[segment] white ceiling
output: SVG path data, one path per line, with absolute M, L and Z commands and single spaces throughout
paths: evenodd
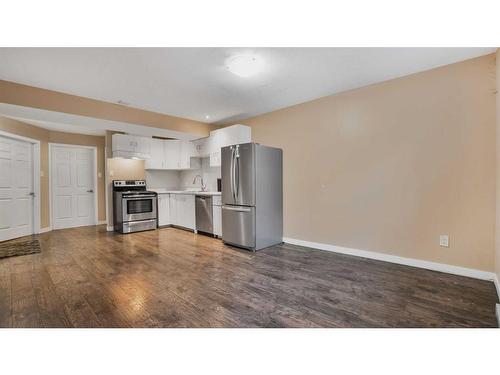
M 236 121 L 324 96 L 406 75 L 494 52 L 494 48 L 224 48 L 0 48 L 0 79 L 6 80 L 110 102 L 124 101 L 134 107 L 211 123 Z M 265 62 L 265 70 L 255 77 L 243 78 L 231 74 L 223 65 L 227 57 L 244 52 L 257 53 Z

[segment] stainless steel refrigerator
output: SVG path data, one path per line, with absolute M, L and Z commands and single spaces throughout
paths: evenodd
M 254 143 L 247 143 L 222 148 L 221 170 L 222 178 L 222 239 L 225 243 L 255 251 L 270 246 L 281 243 L 283 235 L 283 183 L 282 170 L 283 158 L 281 149 L 269 147 Z

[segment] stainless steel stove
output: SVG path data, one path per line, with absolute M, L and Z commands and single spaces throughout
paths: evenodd
M 147 230 L 157 229 L 157 192 L 147 191 L 145 180 L 113 180 L 113 186 L 114 227 L 115 231 L 121 233 L 129 233 Z

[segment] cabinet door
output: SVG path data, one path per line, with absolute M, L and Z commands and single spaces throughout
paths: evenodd
M 145 160 L 145 169 L 164 169 L 164 150 L 163 141 L 158 139 L 151 139 L 151 157 Z
M 191 162 L 190 164 L 191 157 L 195 155 L 196 151 L 194 146 L 191 142 L 185 141 L 181 141 L 180 146 L 180 168 L 183 169 L 189 169 Z
M 194 230 L 196 228 L 195 209 L 195 196 L 193 195 L 187 195 L 186 198 L 186 227 Z
M 180 169 L 180 141 L 176 140 L 168 140 L 164 142 L 165 158 L 165 169 Z
M 176 194 L 176 215 L 177 213 L 176 219 L 177 225 L 184 227 L 187 227 L 186 212 L 186 195 L 180 194 Z
M 177 194 L 176 199 L 177 207 L 176 205 L 177 215 L 177 225 L 190 229 L 195 229 L 195 196 L 190 194 Z
M 224 141 L 225 133 L 223 128 L 212 133 L 210 143 L 210 166 L 212 167 L 221 165 L 221 147 L 225 146 Z
M 220 237 L 222 236 L 222 223 L 221 210 L 221 206 L 213 206 L 213 226 L 214 234 Z
M 180 225 L 178 224 L 177 207 L 177 195 L 175 194 L 170 194 L 169 197 L 169 202 L 170 224 L 175 225 Z
M 135 150 L 135 152 L 140 154 L 149 155 L 151 154 L 151 144 L 152 138 L 143 137 L 139 137 L 137 136 L 132 138 L 134 138 Z
M 191 141 L 193 144 L 195 148 L 197 157 L 208 157 L 209 155 L 209 141 L 210 137 L 206 137 L 206 138 L 199 139 L 194 141 Z
M 171 224 L 170 221 L 170 194 L 159 194 L 158 197 L 158 222 L 159 226 L 162 226 Z

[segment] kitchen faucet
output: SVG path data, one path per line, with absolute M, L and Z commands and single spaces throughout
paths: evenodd
M 201 182 L 201 190 L 204 191 L 205 191 L 207 187 L 204 183 L 203 177 L 200 175 L 196 175 L 193 180 L 193 185 L 195 184 L 198 177 L 200 178 Z

